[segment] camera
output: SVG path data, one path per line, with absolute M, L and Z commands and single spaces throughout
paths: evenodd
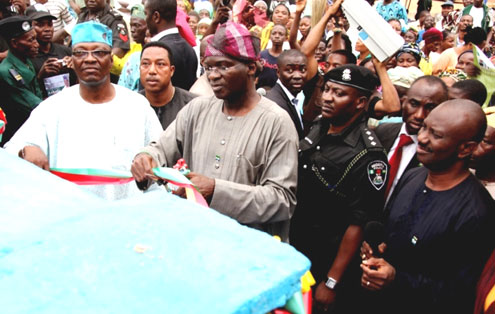
M 56 61 L 58 62 L 57 63 L 61 64 L 62 67 L 66 67 L 67 65 L 65 61 L 66 60 L 60 59 Z

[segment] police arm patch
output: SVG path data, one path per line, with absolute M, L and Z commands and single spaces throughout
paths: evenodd
M 388 170 L 388 167 L 386 163 L 380 160 L 376 160 L 369 163 L 367 168 L 369 181 L 376 190 L 380 190 L 384 187 Z
M 127 42 L 129 40 L 127 32 L 127 29 L 125 25 L 123 24 L 118 24 L 117 27 L 119 34 L 120 39 L 124 42 Z

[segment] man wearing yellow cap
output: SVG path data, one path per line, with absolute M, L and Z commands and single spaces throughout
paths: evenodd
M 130 164 L 135 154 L 145 145 L 160 134 L 162 127 L 148 101 L 142 96 L 110 82 L 110 69 L 112 65 L 112 31 L 105 25 L 91 21 L 75 25 L 72 35 L 72 59 L 75 71 L 79 79 L 80 84 L 67 88 L 44 101 L 32 113 L 26 122 L 6 145 L 6 149 L 44 169 L 57 168 L 86 168 L 130 170 Z M 134 183 L 119 185 L 84 186 L 88 190 L 106 199 L 121 199 L 140 192 Z

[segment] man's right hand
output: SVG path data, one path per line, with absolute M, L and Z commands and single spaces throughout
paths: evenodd
M 143 153 L 136 155 L 133 161 L 131 168 L 131 172 L 134 178 L 138 182 L 145 182 L 149 180 L 148 175 L 153 175 L 152 169 L 158 166 L 154 159 L 150 155 Z
M 338 17 L 342 15 L 341 5 L 344 0 L 335 0 L 332 5 L 327 8 L 329 9 L 327 9 L 331 16 L 336 16 Z
M 43 64 L 38 74 L 39 79 L 55 75 L 59 73 L 61 69 L 62 65 L 61 64 L 58 60 L 57 58 L 48 58 Z
M 304 10 L 306 6 L 306 0 L 296 0 L 296 13 L 302 13 Z
M 222 6 L 218 7 L 214 18 L 212 22 L 212 24 L 222 24 L 228 21 L 230 17 L 230 8 L 226 6 Z
M 39 147 L 35 146 L 26 146 L 19 152 L 19 156 L 24 159 L 28 161 L 45 170 L 49 170 L 49 164 L 48 159 L 46 155 Z

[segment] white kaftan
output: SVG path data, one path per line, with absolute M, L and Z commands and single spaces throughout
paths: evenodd
M 78 85 L 67 88 L 42 102 L 31 114 L 29 118 L 9 142 L 5 146 L 7 151 L 17 154 L 24 146 L 33 145 L 40 147 L 48 157 L 50 168 L 86 168 L 130 170 L 133 158 L 141 149 L 159 136 L 162 130 L 160 123 L 146 98 L 139 94 L 117 85 L 112 84 L 116 91 L 115 96 L 112 100 L 106 103 L 94 104 L 86 102 L 80 95 Z M 134 182 L 121 185 L 82 186 L 86 189 L 106 199 L 122 199 L 140 192 Z

